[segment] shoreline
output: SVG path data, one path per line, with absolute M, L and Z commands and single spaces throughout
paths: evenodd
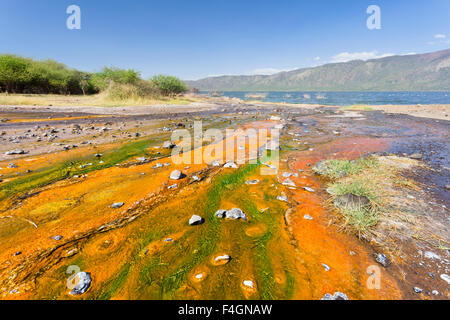
M 176 104 L 167 104 L 143 106 L 91 106 L 87 105 L 73 106 L 49 106 L 27 105 L 0 105 L 0 113 L 70 113 L 94 115 L 133 115 L 162 114 L 171 115 L 181 113 L 190 113 L 216 110 L 219 112 L 226 112 L 227 107 L 234 107 L 230 112 L 235 112 L 238 107 L 259 107 L 264 108 L 277 106 L 280 107 L 308 109 L 328 108 L 337 109 L 341 111 L 381 111 L 385 113 L 399 114 L 403 114 L 421 118 L 429 118 L 439 120 L 449 120 L 450 108 L 450 104 L 392 105 L 368 105 L 346 106 L 334 105 L 281 103 L 258 101 L 245 101 L 235 98 L 217 97 L 219 98 L 203 98 L 202 101 L 182 105 Z

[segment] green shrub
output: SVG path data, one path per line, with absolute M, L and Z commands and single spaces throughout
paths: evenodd
M 134 85 L 141 81 L 140 72 L 130 69 L 128 70 L 116 68 L 110 68 L 104 67 L 104 69 L 100 72 L 93 74 L 91 78 L 91 82 L 99 91 L 105 90 L 109 87 L 111 83 L 114 83 L 128 85 Z
M 0 55 L 0 86 L 7 92 L 19 92 L 25 84 L 30 82 L 33 77 L 29 70 L 31 64 L 31 60 L 19 57 L 12 55 Z
M 97 91 L 90 82 L 91 74 L 68 68 L 66 65 L 57 62 L 53 60 L 39 61 L 35 61 L 31 59 L 19 57 L 14 55 L 0 55 L 0 92 L 4 91 L 12 93 L 35 93 L 44 94 L 48 93 L 63 94 L 67 94 L 96 93 Z
M 140 80 L 135 84 L 124 84 L 113 82 L 111 82 L 108 88 L 104 91 L 108 99 L 114 101 L 135 100 L 139 100 L 149 98 L 153 98 L 158 95 L 158 91 L 147 81 Z
M 157 88 L 161 93 L 162 94 L 168 96 L 183 93 L 187 91 L 187 87 L 185 83 L 176 77 L 172 76 L 162 75 L 157 75 L 150 79 L 150 81 L 156 89 Z

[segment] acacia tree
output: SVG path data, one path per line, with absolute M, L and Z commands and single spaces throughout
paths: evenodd
M 14 56 L 15 55 L 0 55 L 0 85 L 4 86 L 6 92 L 10 92 L 14 93 L 20 89 L 20 87 L 31 80 L 31 75 L 28 71 L 31 62 L 26 59 Z

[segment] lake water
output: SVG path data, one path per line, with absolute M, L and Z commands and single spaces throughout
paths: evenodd
M 395 105 L 437 104 L 450 104 L 450 92 L 311 92 L 303 91 L 301 92 L 259 92 L 255 94 L 267 94 L 266 98 L 260 101 L 275 102 L 298 103 L 311 104 L 334 105 L 352 105 L 357 104 L 380 105 L 390 104 Z M 254 100 L 256 99 L 247 98 L 246 94 L 256 93 L 254 92 L 220 92 L 223 96 L 239 98 L 245 100 Z

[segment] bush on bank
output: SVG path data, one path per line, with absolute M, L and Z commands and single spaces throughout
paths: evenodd
M 177 77 L 158 75 L 147 81 L 142 79 L 139 71 L 131 69 L 105 68 L 101 71 L 96 73 L 91 73 L 75 70 L 53 60 L 40 61 L 9 54 L 0 54 L 0 92 L 7 93 L 40 94 L 62 94 L 66 95 L 93 94 L 104 92 L 113 99 L 123 100 L 125 98 L 147 98 L 162 95 L 169 96 L 179 94 L 187 91 L 186 85 Z

